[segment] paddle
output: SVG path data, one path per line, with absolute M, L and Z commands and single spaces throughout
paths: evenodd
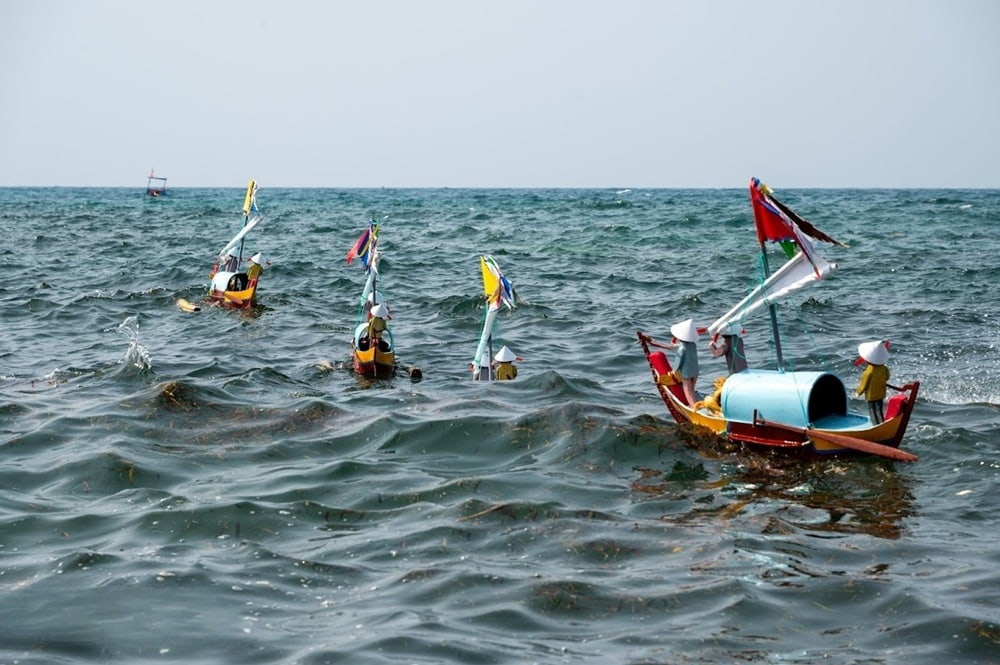
M 820 438 L 822 438 L 847 448 L 900 461 L 913 462 L 918 460 L 917 456 L 909 452 L 874 442 L 840 434 L 783 424 L 755 417 L 754 424 L 782 429 Z
M 179 298 L 176 302 L 177 306 L 183 311 L 188 312 L 200 312 L 200 307 L 194 304 L 183 298 Z

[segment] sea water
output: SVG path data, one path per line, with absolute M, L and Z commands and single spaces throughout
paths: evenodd
M 900 663 L 1000 663 L 999 509 L 1000 505 L 1000 303 L 995 238 L 1000 229 L 1000 192 L 988 190 L 780 190 L 779 199 L 848 247 L 823 247 L 838 272 L 788 297 L 779 307 L 784 356 L 797 369 L 823 368 L 839 374 L 853 395 L 859 342 L 889 339 L 891 383 L 922 382 L 904 447 L 921 458 L 911 465 L 870 458 L 795 460 L 743 450 L 675 425 L 657 394 L 636 340 L 637 329 L 668 342 L 670 324 L 689 318 L 707 326 L 757 283 L 758 250 L 746 188 L 703 190 L 368 190 L 270 189 L 262 182 L 257 201 L 266 219 L 247 240 L 245 256 L 261 250 L 271 261 L 260 282 L 257 307 L 245 313 L 210 307 L 182 312 L 177 299 L 203 304 L 213 259 L 241 226 L 243 189 L 175 189 L 156 199 L 137 189 L 0 189 L 0 322 L 0 663 Z M 372 215 L 381 220 L 381 276 L 401 365 L 421 368 L 423 380 L 366 381 L 350 371 L 350 341 L 365 273 L 344 256 Z M 478 258 L 493 255 L 524 302 L 500 315 L 495 338 L 522 357 L 515 382 L 474 383 L 469 370 L 485 312 Z M 750 367 L 774 363 L 766 315 L 744 322 Z M 700 390 L 725 368 L 702 344 Z

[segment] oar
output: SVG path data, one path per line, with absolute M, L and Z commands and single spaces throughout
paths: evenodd
M 917 456 L 909 452 L 874 442 L 850 436 L 783 424 L 755 417 L 754 424 L 782 429 L 824 439 L 847 448 L 900 461 L 912 462 L 918 460 Z
M 242 306 L 245 301 L 242 299 L 232 295 L 227 291 L 223 292 L 224 297 L 227 301 L 236 305 Z

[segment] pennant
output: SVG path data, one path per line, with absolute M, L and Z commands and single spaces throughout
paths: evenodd
M 370 230 L 366 229 L 347 253 L 346 257 L 346 261 L 349 266 L 355 258 L 356 258 L 362 250 L 367 251 L 367 247 L 370 237 Z
M 252 211 L 256 211 L 256 206 L 255 197 L 257 189 L 257 185 L 255 181 L 251 179 L 248 184 L 242 209 L 245 215 L 249 215 Z
M 347 264 L 350 265 L 354 259 L 359 257 L 362 259 L 363 265 L 367 268 L 369 264 L 369 254 L 372 248 L 377 241 L 379 226 L 378 222 L 374 219 L 369 222 L 369 226 L 359 237 L 351 249 L 347 252 L 346 259 Z

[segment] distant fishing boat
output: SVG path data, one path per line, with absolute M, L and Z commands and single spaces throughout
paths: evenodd
M 706 329 L 714 337 L 741 324 L 744 318 L 765 305 L 769 310 L 777 367 L 773 369 L 746 369 L 730 374 L 714 394 L 694 404 L 689 404 L 666 355 L 655 347 L 662 346 L 640 330 L 637 334 L 657 388 L 669 412 L 678 423 L 690 423 L 737 442 L 775 450 L 804 452 L 821 455 L 861 452 L 902 461 L 916 461 L 916 455 L 899 449 L 915 403 L 920 382 L 912 382 L 897 388 L 888 401 L 884 421 L 874 425 L 868 416 L 849 412 L 846 389 L 840 376 L 824 371 L 788 371 L 784 368 L 774 300 L 830 274 L 836 267 L 818 254 L 809 238 L 839 244 L 781 203 L 766 185 L 755 178 L 750 182 L 750 195 L 764 273 L 762 282 L 751 293 Z M 766 242 L 781 242 L 790 258 L 773 275 L 769 272 Z
M 155 176 L 152 168 L 147 181 L 146 195 L 153 197 L 157 197 L 167 194 L 166 184 L 167 178 Z
M 210 275 L 209 300 L 224 307 L 238 309 L 249 309 L 254 305 L 260 275 L 267 261 L 259 252 L 247 259 L 248 267 L 246 271 L 241 271 L 239 266 L 243 263 L 244 245 L 246 236 L 258 226 L 263 219 L 256 202 L 257 184 L 254 180 L 250 180 L 247 187 L 243 207 L 243 224 L 241 229 L 220 251 Z
M 498 373 L 493 350 L 495 326 L 499 312 L 505 306 L 510 310 L 514 308 L 517 295 L 510 281 L 505 277 L 493 256 L 480 256 L 480 266 L 487 307 L 479 342 L 471 364 L 473 380 L 484 381 L 511 379 L 516 376 L 516 368 L 504 367 L 504 371 Z M 502 363 L 509 363 L 517 357 L 504 345 Z
M 374 378 L 390 378 L 394 375 L 396 367 L 395 345 L 389 324 L 390 318 L 389 311 L 382 294 L 378 267 L 382 257 L 378 246 L 380 223 L 373 218 L 346 255 L 348 265 L 357 257 L 365 269 L 366 277 L 359 303 L 359 313 L 351 343 L 353 368 L 357 374 Z

